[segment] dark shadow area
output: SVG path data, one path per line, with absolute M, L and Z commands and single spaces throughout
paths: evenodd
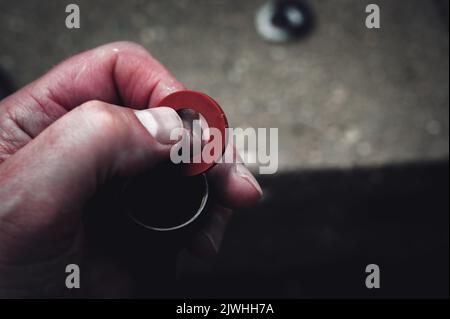
M 348 297 L 448 297 L 449 273 L 449 250 L 448 161 L 432 163 L 394 165 L 376 168 L 357 168 L 350 170 L 325 170 L 280 174 L 260 178 L 267 195 L 259 207 L 241 211 L 237 214 L 228 230 L 220 255 L 209 265 L 183 255 L 180 272 L 179 287 L 185 297 L 264 297 L 312 298 L 323 297 L 343 298 Z M 381 272 L 381 289 L 368 290 L 365 286 L 365 266 L 372 263 L 379 265 Z
M 11 79 L 4 71 L 0 69 L 0 100 L 1 100 L 14 92 L 14 85 L 11 80 Z
M 435 0 L 435 1 L 437 8 L 443 19 L 446 24 L 447 29 L 448 31 L 449 23 L 449 1 L 447 0 Z

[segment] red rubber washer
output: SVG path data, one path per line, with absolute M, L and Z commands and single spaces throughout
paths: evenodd
M 157 107 L 163 106 L 172 108 L 177 111 L 184 109 L 191 109 L 199 113 L 204 117 L 210 128 L 214 127 L 220 131 L 222 140 L 222 150 L 220 154 L 215 155 L 214 160 L 210 163 L 203 162 L 203 158 L 200 163 L 186 163 L 183 169 L 184 173 L 189 176 L 198 175 L 205 172 L 213 166 L 214 166 L 216 162 L 224 153 L 226 146 L 226 130 L 228 127 L 228 123 L 225 114 L 219 104 L 206 94 L 199 92 L 188 90 L 183 90 L 172 93 L 161 100 L 157 105 Z

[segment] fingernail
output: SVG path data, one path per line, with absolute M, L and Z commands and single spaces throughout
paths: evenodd
M 176 112 L 176 111 L 168 107 L 158 107 L 154 108 L 136 111 L 135 112 L 136 116 L 141 123 L 154 138 L 161 144 L 176 144 L 181 138 L 181 134 L 183 126 L 181 119 Z
M 262 196 L 263 192 L 259 184 L 253 175 L 244 164 L 236 164 L 236 169 L 237 173 L 241 178 L 245 180 Z

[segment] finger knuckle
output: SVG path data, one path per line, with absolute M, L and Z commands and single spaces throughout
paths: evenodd
M 114 106 L 108 104 L 104 102 L 93 100 L 95 101 L 90 101 L 83 104 L 79 107 L 79 111 L 83 120 L 84 121 L 90 124 L 98 130 L 103 131 L 108 131 L 113 130 L 118 127 L 120 127 L 121 117 L 118 113 Z

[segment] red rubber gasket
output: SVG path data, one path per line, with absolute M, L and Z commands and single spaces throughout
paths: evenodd
M 185 175 L 192 176 L 203 173 L 215 165 L 216 161 L 223 155 L 226 147 L 226 130 L 228 127 L 228 123 L 225 114 L 219 104 L 206 94 L 199 92 L 188 90 L 184 90 L 182 91 L 178 91 L 171 94 L 162 99 L 157 105 L 159 107 L 161 106 L 170 107 L 177 111 L 184 109 L 191 109 L 201 114 L 207 122 L 209 127 L 214 127 L 220 131 L 222 139 L 222 152 L 214 157 L 214 161 L 210 163 L 203 162 L 203 158 L 200 163 L 188 163 L 184 164 L 183 171 Z

